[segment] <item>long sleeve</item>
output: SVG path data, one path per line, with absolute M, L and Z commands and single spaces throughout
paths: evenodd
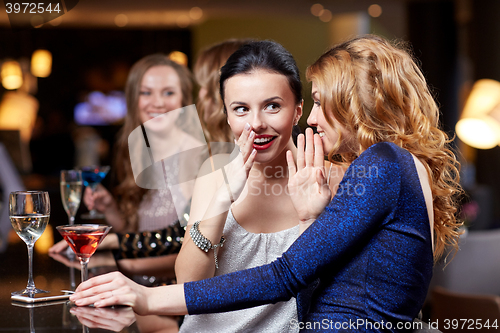
M 349 264 L 350 259 L 365 246 L 380 229 L 394 217 L 400 195 L 401 175 L 401 167 L 393 144 L 379 143 L 371 147 L 357 158 L 348 169 L 340 185 L 336 195 L 319 218 L 311 225 L 283 255 L 271 264 L 210 279 L 185 284 L 185 296 L 189 314 L 195 314 L 230 311 L 289 299 L 326 271 L 331 272 Z

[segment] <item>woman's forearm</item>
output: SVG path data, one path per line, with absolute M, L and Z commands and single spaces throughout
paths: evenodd
M 132 275 L 137 274 L 153 276 L 157 276 L 163 278 L 171 279 L 175 279 L 174 264 L 178 254 L 165 255 L 167 256 L 145 258 L 129 259 L 118 260 L 117 263 L 120 271 L 129 276 Z
M 118 304 L 132 307 L 135 313 L 142 315 L 182 315 L 187 314 L 187 310 L 183 285 L 172 285 L 152 288 L 143 286 L 136 283 L 129 279 L 119 272 L 114 272 L 97 276 L 81 283 L 76 290 L 74 294 L 70 296 L 70 300 L 78 306 L 88 306 L 93 304 L 96 308 L 105 307 Z
M 166 315 L 184 315 L 188 314 L 184 292 L 184 284 L 177 284 L 175 285 L 164 286 L 153 288 L 147 288 L 147 311 L 143 314 Z M 137 311 L 135 307 L 133 311 Z
M 204 279 L 214 276 L 216 267 L 215 266 L 214 251 L 213 249 L 206 252 L 199 248 L 193 241 L 190 234 L 191 226 L 188 226 L 182 247 L 175 265 L 177 280 L 180 283 Z M 200 223 L 198 227 L 199 232 L 213 244 L 218 244 L 221 240 L 226 219 L 231 202 L 226 189 L 222 186 L 216 193 L 210 204 L 208 209 L 204 216 L 209 217 L 203 219 Z
M 324 211 L 290 247 L 282 256 L 270 264 L 208 279 L 185 284 L 185 299 L 190 314 L 210 313 L 231 311 L 286 300 L 296 295 L 301 289 L 305 288 L 316 279 L 329 267 L 338 263 L 342 264 L 349 260 L 354 252 L 359 251 L 359 240 L 370 239 L 379 231 L 383 222 L 381 215 L 388 215 L 397 207 L 400 185 L 401 169 L 396 167 L 384 143 L 361 155 L 351 164 L 352 172 L 347 172 L 336 195 Z M 358 177 L 359 170 L 366 170 L 367 165 L 377 170 L 377 177 Z M 363 195 L 353 195 L 346 190 L 351 186 L 357 186 L 364 189 Z M 367 200 L 367 198 L 383 198 L 383 200 Z M 385 157 L 374 160 L 373 155 Z

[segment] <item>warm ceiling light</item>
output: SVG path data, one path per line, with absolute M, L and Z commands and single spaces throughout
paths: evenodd
M 318 4 L 313 4 L 310 9 L 312 14 L 319 17 L 322 13 L 324 9 L 324 8 L 321 4 L 317 3 Z
M 31 72 L 34 76 L 41 77 L 47 77 L 51 74 L 52 60 L 52 56 L 50 52 L 46 50 L 39 49 L 34 52 L 32 56 L 31 63 Z
M 373 4 L 369 6 L 368 11 L 369 15 L 375 18 L 380 16 L 382 13 L 382 9 L 380 5 L 376 4 Z
M 0 104 L 0 128 L 3 129 L 20 130 L 21 137 L 25 142 L 29 141 L 35 122 L 39 105 L 36 98 L 26 93 L 19 91 L 11 91 L 4 94 Z
M 190 18 L 186 15 L 179 15 L 176 21 L 178 27 L 179 26 L 181 28 L 185 28 L 189 26 L 190 22 Z
M 116 25 L 116 26 L 121 27 L 125 27 L 128 23 L 128 17 L 124 14 L 118 14 L 117 16 L 116 14 L 114 21 Z
M 330 10 L 326 9 L 325 9 L 319 17 L 322 22 L 329 22 L 332 18 L 332 14 Z
M 182 65 L 187 66 L 188 62 L 188 58 L 186 54 L 182 52 L 178 51 L 172 51 L 169 55 L 169 57 L 171 60 L 176 62 Z
M 201 19 L 201 18 L 203 15 L 203 11 L 201 8 L 197 7 L 192 7 L 189 12 L 189 16 L 191 19 L 196 21 L 197 20 Z
M 22 73 L 21 67 L 17 61 L 7 61 L 2 64 L 1 71 L 2 84 L 6 90 L 12 90 L 17 89 L 21 87 L 23 82 Z
M 468 145 L 480 149 L 490 149 L 500 144 L 500 82 L 494 80 L 484 79 L 476 82 L 473 87 L 470 93 L 461 116 L 461 120 L 456 124 L 456 131 L 459 138 Z

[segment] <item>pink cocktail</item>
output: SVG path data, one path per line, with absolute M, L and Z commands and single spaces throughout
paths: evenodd
M 73 225 L 58 226 L 56 228 L 66 241 L 79 259 L 82 267 L 82 282 L 88 279 L 88 270 L 87 265 L 91 256 L 93 255 L 97 248 L 111 228 L 111 226 L 92 224 L 77 224 Z

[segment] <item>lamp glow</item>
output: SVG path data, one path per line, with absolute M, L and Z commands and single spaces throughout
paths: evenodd
M 497 106 L 500 102 L 500 82 L 494 80 L 488 79 L 481 79 L 474 84 L 467 100 L 462 114 L 462 118 L 478 116 L 485 115 Z
M 488 79 L 482 79 L 475 83 L 467 100 L 460 120 L 456 126 L 456 132 L 461 141 L 472 147 L 480 149 L 490 149 L 500 144 L 500 82 Z
M 172 51 L 169 55 L 169 59 L 178 63 L 182 65 L 187 66 L 188 62 L 188 59 L 186 54 L 182 52 L 178 51 Z
M 51 74 L 52 60 L 52 55 L 49 51 L 40 49 L 34 52 L 32 56 L 31 63 L 31 71 L 34 76 L 39 77 L 47 77 Z
M 125 14 L 118 14 L 117 16 L 116 14 L 114 21 L 116 25 L 116 26 L 121 27 L 125 27 L 128 23 L 129 19 L 128 18 Z
M 4 94 L 0 104 L 0 129 L 20 130 L 21 137 L 25 142 L 29 142 L 36 118 L 38 110 L 39 104 L 36 98 L 23 92 L 17 91 L 12 91 Z
M 326 9 L 325 10 L 324 9 L 319 17 L 319 19 L 323 22 L 329 22 L 332 18 L 332 14 L 330 10 Z
M 319 17 L 323 13 L 324 9 L 323 5 L 316 3 L 311 6 L 311 13 L 315 16 Z
M 3 63 L 1 70 L 2 85 L 8 90 L 12 90 L 17 89 L 21 87 L 23 82 L 22 73 L 21 67 L 17 61 L 7 61 Z
M 197 7 L 192 7 L 189 12 L 189 16 L 191 19 L 196 21 L 197 20 L 201 19 L 203 15 L 203 11 L 201 8 Z
M 500 125 L 495 121 L 489 117 L 483 118 L 466 118 L 459 121 L 456 126 L 456 132 L 460 139 L 469 146 L 480 149 L 489 149 L 493 148 L 500 143 Z
M 376 4 L 373 4 L 369 6 L 368 11 L 369 15 L 375 18 L 381 16 L 382 12 L 382 9 L 380 5 Z

